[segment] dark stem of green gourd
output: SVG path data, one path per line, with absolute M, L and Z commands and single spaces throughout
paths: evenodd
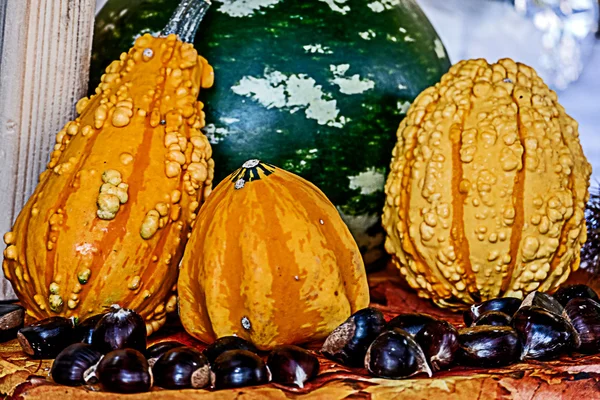
M 182 0 L 160 35 L 166 36 L 170 34 L 177 34 L 182 42 L 192 43 L 196 34 L 198 28 L 202 20 L 211 4 L 210 0 Z

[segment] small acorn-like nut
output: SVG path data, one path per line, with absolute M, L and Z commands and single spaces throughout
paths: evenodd
M 509 365 L 519 361 L 522 353 L 522 346 L 517 332 L 510 327 L 498 326 L 476 326 L 474 327 L 460 329 L 458 338 L 460 347 L 457 353 L 457 358 L 460 364 L 472 366 L 485 367 L 496 367 Z
M 357 367 L 362 366 L 366 352 L 369 346 L 373 341 L 383 330 L 386 323 L 383 315 L 379 310 L 372 308 L 366 308 L 356 312 L 352 315 L 343 323 L 330 333 L 323 345 L 321 351 L 327 357 L 340 362 L 346 366 Z
M 84 383 L 84 372 L 98 363 L 103 355 L 89 344 L 81 343 L 74 343 L 60 352 L 52 364 L 51 375 L 54 382 L 64 385 L 71 386 L 77 386 Z
M 92 335 L 92 345 L 105 354 L 113 350 L 128 348 L 135 349 L 142 352 L 146 350 L 146 342 L 147 344 L 145 322 L 141 316 L 132 310 L 122 308 L 118 305 L 112 305 L 109 312 L 104 315 L 98 322 Z
M 37 322 L 23 328 L 18 331 L 17 338 L 24 352 L 30 356 L 37 359 L 56 357 L 62 350 L 76 341 L 73 320 L 61 317 L 52 317 Z
M 274 348 L 270 353 L 267 360 L 267 365 L 272 375 L 272 381 L 286 385 L 294 385 L 300 388 L 304 388 L 304 384 L 318 375 L 319 371 L 319 362 L 317 357 L 310 352 L 297 346 L 291 345 L 282 345 Z
M 88 344 L 92 344 L 92 337 L 95 330 L 97 324 L 102 318 L 105 314 L 98 314 L 85 319 L 80 323 L 75 326 L 75 334 L 79 342 Z
M 480 303 L 472 305 L 468 310 L 464 312 L 463 316 L 466 326 L 472 326 L 473 321 L 479 318 L 484 313 L 490 311 L 500 311 L 512 317 L 521 305 L 522 301 L 521 299 L 510 297 L 502 297 L 493 299 Z
M 512 322 L 512 326 L 517 332 L 523 345 L 522 360 L 547 360 L 555 358 L 573 346 L 577 347 L 577 342 L 574 336 L 574 329 L 568 321 L 561 316 L 539 307 L 532 307 L 528 306 L 520 308 L 514 316 Z
M 397 316 L 390 320 L 386 325 L 386 329 L 390 330 L 394 328 L 398 328 L 403 330 L 413 336 L 420 332 L 426 325 L 430 323 L 434 323 L 440 321 L 440 320 L 430 315 L 422 313 L 405 313 Z
M 155 363 L 163 354 L 172 349 L 180 347 L 184 347 L 185 345 L 179 342 L 173 341 L 163 341 L 165 342 L 160 342 L 153 345 L 148 348 L 144 353 L 144 355 L 148 361 L 150 367 L 153 367 Z
M 24 321 L 25 309 L 21 306 L 14 304 L 0 304 L 0 343 L 16 338 L 18 330 L 23 327 Z
M 565 314 L 567 315 L 579 338 L 579 342 L 577 349 L 580 353 L 593 354 L 600 352 L 600 304 L 591 298 L 580 297 L 574 298 L 567 303 L 565 307 Z
M 211 380 L 211 384 L 214 389 L 226 389 L 265 384 L 269 382 L 271 378 L 269 370 L 263 360 L 256 354 L 246 350 L 230 350 L 224 352 L 218 356 L 212 365 Z
M 588 286 L 584 284 L 575 284 L 561 287 L 557 291 L 553 296 L 564 308 L 569 301 L 575 298 L 589 298 L 595 300 L 597 303 L 599 300 L 597 293 L 593 289 Z
M 110 352 L 103 357 L 95 369 L 95 375 L 103 391 L 119 393 L 136 393 L 149 391 L 152 385 L 152 374 L 148 363 L 143 354 L 136 350 L 127 348 L 128 349 L 120 349 Z M 89 384 L 89 379 L 85 381 Z
M 258 349 L 250 342 L 240 337 L 234 336 L 225 336 L 218 339 L 210 345 L 206 347 L 203 353 L 208 359 L 211 366 L 216 359 L 218 357 L 223 353 L 230 350 L 246 350 L 256 354 L 258 353 Z
M 470 326 L 485 326 L 483 325 L 492 326 L 510 326 L 512 318 L 509 315 L 499 311 L 488 311 L 481 314 Z
M 453 363 L 457 351 L 459 347 L 458 336 L 457 330 L 448 322 L 442 320 L 438 320 L 426 324 L 414 337 L 414 339 L 423 351 L 433 372 L 438 371 L 448 368 Z
M 561 316 L 564 310 L 563 306 L 552 296 L 546 293 L 535 291 L 525 297 L 519 308 L 519 310 L 526 307 L 532 307 L 541 308 L 547 311 L 555 314 Z
M 383 332 L 372 342 L 367 351 L 364 361 L 365 368 L 373 375 L 377 377 L 392 379 L 401 379 L 424 373 L 431 377 L 432 373 L 422 349 L 414 340 L 408 332 L 398 328 L 394 328 Z
M 164 353 L 155 363 L 152 370 L 156 385 L 166 389 L 202 388 L 208 385 L 210 376 L 210 367 L 207 358 L 198 350 L 188 347 L 176 347 Z

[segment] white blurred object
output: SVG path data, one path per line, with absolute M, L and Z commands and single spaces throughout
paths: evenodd
M 547 84 L 554 89 L 562 90 L 578 79 L 590 57 L 598 22 L 598 0 L 592 0 L 496 0 L 419 0 L 435 27 L 451 24 L 458 29 L 448 35 L 441 35 L 453 61 L 470 58 L 484 58 L 492 62 L 505 57 L 509 57 L 534 67 Z

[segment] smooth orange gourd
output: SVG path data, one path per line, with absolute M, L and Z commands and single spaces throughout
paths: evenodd
M 207 343 L 225 335 L 236 335 L 251 341 L 260 349 L 269 349 L 276 345 L 304 342 L 325 337 L 354 312 L 367 306 L 369 302 L 368 287 L 363 263 L 359 249 L 336 209 L 319 189 L 307 181 L 293 174 L 258 160 L 250 160 L 217 186 L 200 211 L 182 261 L 178 283 L 180 317 L 184 327 L 189 334 Z
M 508 59 L 492 64 L 481 59 L 458 62 L 434 87 L 428 88 L 417 97 L 400 126 L 386 187 L 387 201 L 384 209 L 383 224 L 388 234 L 386 248 L 408 282 L 423 297 L 429 297 L 441 306 L 457 307 L 501 296 L 523 297 L 533 290 L 554 291 L 579 265 L 581 244 L 586 240 L 584 209 L 589 197 L 588 188 L 592 168 L 584 156 L 578 136 L 577 124 L 558 102 L 557 95 L 548 88 L 532 68 Z
M 200 88 L 211 87 L 213 79 L 212 69 L 190 44 L 180 42 L 175 34 L 159 38 L 146 34 L 136 40 L 134 47 L 109 66 L 94 96 L 80 100 L 76 106 L 80 116 L 68 124 L 58 134 L 48 167 L 41 175 L 37 188 L 19 215 L 12 231 L 5 234 L 4 271 L 29 315 L 38 319 L 59 315 L 83 318 L 102 312 L 114 302 L 136 310 L 146 319 L 149 334 L 164 324 L 166 311 L 176 308 L 175 287 L 178 267 L 192 222 L 200 205 L 211 190 L 214 164 L 211 158 L 211 146 L 200 130 L 204 125 L 203 104 L 196 101 Z

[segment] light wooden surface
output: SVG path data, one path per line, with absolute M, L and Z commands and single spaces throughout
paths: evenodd
M 95 7 L 95 0 L 0 0 L 0 20 L 4 20 L 2 34 L 0 78 L 0 233 L 7 232 L 37 183 L 39 174 L 45 167 L 57 133 L 73 116 L 76 101 L 85 94 L 87 87 Z M 0 278 L 0 299 L 14 297 L 8 281 Z

